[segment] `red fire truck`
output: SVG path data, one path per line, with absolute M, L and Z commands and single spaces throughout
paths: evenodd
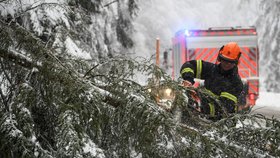
M 176 33 L 173 39 L 172 66 L 172 75 L 174 79 L 180 78 L 180 69 L 182 65 L 185 61 L 191 60 L 195 60 L 199 59 L 215 63 L 217 59 L 218 52 L 221 46 L 229 42 L 237 42 L 241 49 L 242 56 L 238 65 L 240 75 L 244 84 L 244 97 L 243 101 L 242 106 L 254 106 L 257 99 L 259 95 L 259 57 L 256 27 L 237 27 L 223 28 L 217 27 L 219 28 L 213 28 L 197 30 L 181 30 Z

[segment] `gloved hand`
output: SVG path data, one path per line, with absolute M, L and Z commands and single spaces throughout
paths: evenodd
M 186 74 L 183 76 L 183 80 L 188 81 L 192 84 L 196 83 L 195 82 L 193 77 L 189 76 Z

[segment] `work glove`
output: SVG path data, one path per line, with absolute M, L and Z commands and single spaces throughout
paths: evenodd
M 193 85 L 195 83 L 194 78 L 186 75 L 184 76 L 183 77 L 184 80 L 189 82 Z

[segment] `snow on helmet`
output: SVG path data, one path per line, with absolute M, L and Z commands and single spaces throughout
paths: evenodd
M 218 56 L 218 61 L 225 60 L 231 62 L 239 63 L 238 62 L 238 61 L 241 55 L 240 48 L 236 42 L 230 42 L 220 48 Z

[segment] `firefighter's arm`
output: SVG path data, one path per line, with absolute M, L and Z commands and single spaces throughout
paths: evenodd
M 181 77 L 184 78 L 182 79 L 186 81 L 186 84 L 190 84 L 188 83 L 194 84 L 194 75 L 196 70 L 194 68 L 196 65 L 196 61 L 194 60 L 190 60 L 192 61 L 188 61 L 183 64 L 180 71 Z
M 238 98 L 242 90 L 240 87 L 240 85 L 234 85 L 236 86 L 229 89 L 230 90 L 222 91 L 220 95 L 220 100 L 223 105 L 223 107 L 225 107 L 226 112 L 231 113 L 237 112 L 238 108 Z
M 182 65 L 181 70 L 180 72 L 183 79 L 188 81 L 194 84 L 194 78 L 201 79 L 206 79 L 210 70 L 212 65 L 213 65 L 212 63 L 201 60 L 191 60 L 186 62 Z
M 220 100 L 222 105 L 225 109 L 227 113 L 233 113 L 237 112 L 237 97 L 234 95 L 230 93 L 226 92 L 222 92 L 220 96 Z

